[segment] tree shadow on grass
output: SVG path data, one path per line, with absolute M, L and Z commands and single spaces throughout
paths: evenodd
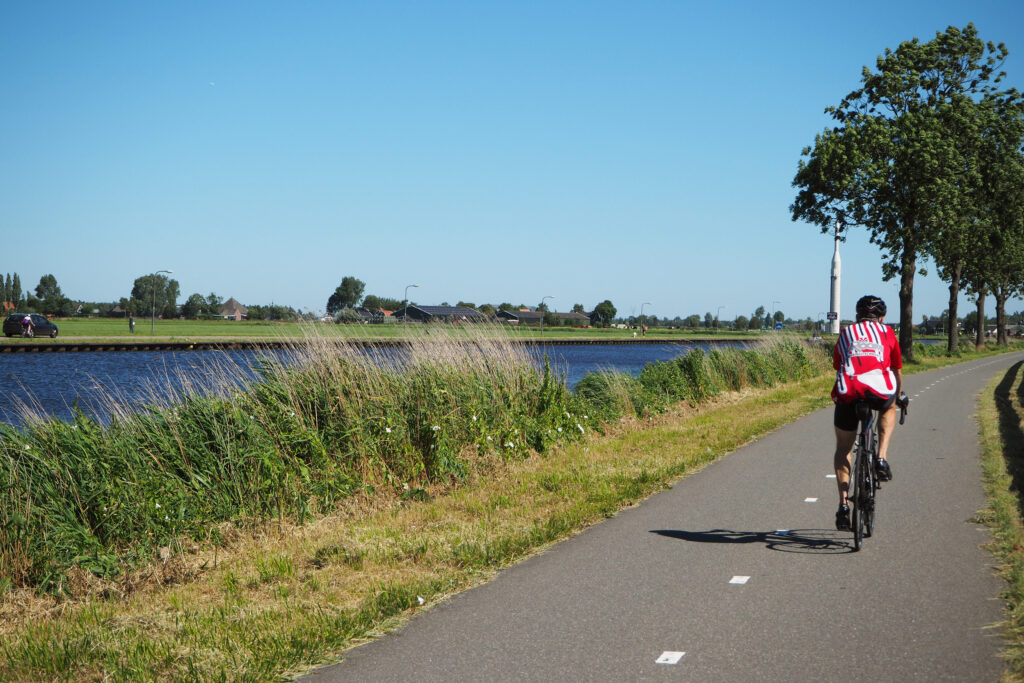
M 847 532 L 825 529 L 800 529 L 765 531 L 760 532 L 713 529 L 706 531 L 665 530 L 652 530 L 651 533 L 674 539 L 699 543 L 736 544 L 762 544 L 768 549 L 783 552 L 810 554 L 833 554 L 853 552 L 853 537 Z
M 1018 510 L 1024 513 L 1024 431 L 1022 427 L 1021 410 L 1018 406 L 1024 406 L 1024 381 L 1017 388 L 1017 405 L 1013 402 L 1013 387 L 1019 377 L 1024 360 L 1012 366 L 998 385 L 995 391 L 995 402 L 998 414 L 1000 435 L 1004 446 L 1003 452 L 1007 471 L 1012 479 L 1012 490 L 1016 493 Z

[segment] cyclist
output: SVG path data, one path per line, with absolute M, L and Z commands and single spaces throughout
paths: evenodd
M 879 410 L 879 438 L 876 474 L 880 481 L 892 480 L 892 471 L 886 458 L 890 438 L 896 421 L 895 404 L 906 400 L 902 393 L 902 361 L 898 340 L 892 328 L 883 323 L 887 308 L 884 301 L 876 296 L 869 295 L 861 298 L 856 305 L 856 323 L 842 330 L 833 352 L 833 364 L 837 374 L 832 396 L 835 403 L 834 423 L 836 438 L 834 465 L 839 491 L 839 507 L 836 514 L 836 529 L 850 531 L 850 520 L 847 496 L 849 489 L 851 464 L 850 457 L 856 439 L 858 424 L 855 406 L 858 400 L 866 400 L 874 410 Z
M 33 336 L 33 330 L 34 324 L 30 314 L 25 314 L 21 321 L 22 331 L 22 337 L 29 337 Z

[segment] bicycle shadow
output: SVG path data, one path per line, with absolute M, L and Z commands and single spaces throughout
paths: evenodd
M 767 549 L 783 552 L 810 554 L 836 554 L 854 551 L 852 536 L 847 532 L 825 529 L 803 529 L 777 530 L 765 532 L 745 531 L 738 531 L 723 529 L 714 529 L 706 531 L 667 530 L 651 530 L 650 532 L 664 537 L 696 543 L 741 544 L 763 544 Z

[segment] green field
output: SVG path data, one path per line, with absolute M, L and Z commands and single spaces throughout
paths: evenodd
M 311 334 L 319 336 L 340 335 L 356 339 L 394 339 L 413 331 L 423 331 L 424 325 L 412 323 L 405 327 L 401 324 L 348 324 L 340 325 L 315 323 L 215 320 L 156 320 L 152 335 L 150 319 L 137 318 L 135 334 L 129 334 L 127 319 L 95 318 L 54 319 L 60 331 L 57 341 L 65 340 L 116 339 L 121 341 L 161 339 L 190 340 L 207 338 L 244 339 L 299 338 Z M 515 338 L 544 339 L 632 339 L 640 334 L 635 330 L 559 327 L 527 327 L 519 328 L 503 325 L 499 328 Z M 741 332 L 706 330 L 674 330 L 657 328 L 648 330 L 646 336 L 651 339 L 680 340 L 703 338 L 760 339 L 774 332 Z M 461 328 L 457 325 L 436 325 L 448 333 Z M 2 339 L 9 342 L 25 341 L 19 337 Z M 46 343 L 49 339 L 38 339 L 38 343 Z M 464 326 L 467 330 L 476 326 Z

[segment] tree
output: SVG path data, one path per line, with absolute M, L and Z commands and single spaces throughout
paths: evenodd
M 55 277 L 51 273 L 41 277 L 39 283 L 35 289 L 35 295 L 41 301 L 39 305 L 42 311 L 47 314 L 56 314 L 61 313 L 67 301 L 58 285 Z
M 701 317 L 697 314 L 691 314 L 685 319 L 684 323 L 687 328 L 698 328 L 701 323 Z
M 198 293 L 193 293 L 181 307 L 181 315 L 188 319 L 195 319 L 207 311 L 208 300 Z
M 0 295 L 0 300 L 13 303 L 13 290 L 12 281 L 10 273 L 7 273 L 3 285 L 2 295 Z
M 571 312 L 578 313 L 582 314 L 586 312 L 583 305 L 579 303 L 575 303 L 572 307 Z
M 204 306 L 204 312 L 211 314 L 218 314 L 223 303 L 223 298 L 219 296 L 216 293 L 212 292 L 205 297 Z
M 459 301 L 456 305 L 458 307 L 464 307 L 476 310 L 476 306 L 474 303 L 470 302 Z
M 341 283 L 336 289 L 334 293 L 328 299 L 326 308 L 327 312 L 333 315 L 342 308 L 354 308 L 358 303 L 362 295 L 366 284 L 354 277 L 347 276 L 342 279 Z
M 549 308 L 546 302 L 542 301 L 541 303 L 537 305 L 536 310 L 536 311 L 541 312 L 549 312 Z
M 784 314 L 780 311 L 775 311 L 773 316 L 773 320 L 775 323 L 784 322 L 785 318 Z
M 749 325 L 749 321 L 747 317 L 742 315 L 738 315 L 735 320 L 733 325 L 735 330 L 747 330 Z
M 481 313 L 489 317 L 493 317 L 495 315 L 496 311 L 493 305 L 489 304 L 482 304 L 477 310 Z
M 12 301 L 16 306 L 20 305 L 23 293 L 19 274 L 14 272 L 12 280 L 12 289 L 11 293 L 12 297 Z
M 934 239 L 934 227 L 954 225 L 961 200 L 956 180 L 961 169 L 950 161 L 956 158 L 955 147 L 944 127 L 948 107 L 964 98 L 990 92 L 1003 76 L 995 71 L 1008 53 L 1004 45 L 983 44 L 972 23 L 962 30 L 952 26 L 929 42 L 907 41 L 876 59 L 876 73 L 865 67 L 862 74 L 862 87 L 848 94 L 838 105 L 825 108 L 838 125 L 817 135 L 813 147 L 805 148 L 793 183 L 799 190 L 791 210 L 793 219 L 811 222 L 827 233 L 834 225 L 840 236 L 852 226 L 864 226 L 885 255 L 881 270 L 884 281 L 900 276 L 900 348 L 906 359 L 912 359 L 912 319 L 913 285 L 918 258 Z
M 714 318 L 710 312 L 706 312 L 704 319 L 704 328 L 711 328 L 714 320 Z
M 155 314 L 167 318 L 176 316 L 176 302 L 179 295 L 179 283 L 163 274 L 156 273 L 139 277 L 134 282 L 129 304 L 129 311 L 145 315 Z
M 595 306 L 592 315 L 596 324 L 607 327 L 615 316 L 617 311 L 611 301 L 607 299 Z

